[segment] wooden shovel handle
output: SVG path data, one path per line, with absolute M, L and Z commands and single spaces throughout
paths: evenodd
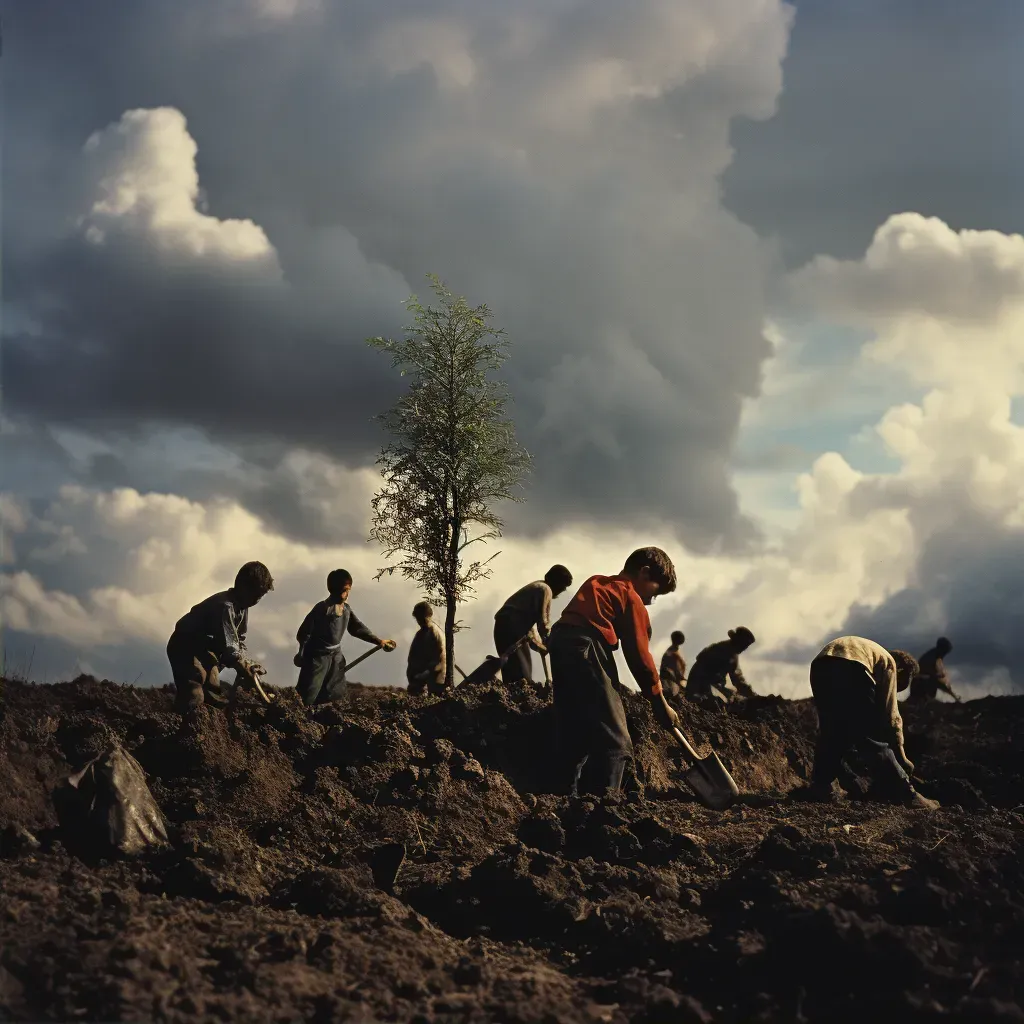
M 678 727 L 673 727 L 671 731 L 677 741 L 683 748 L 692 762 L 696 762 L 701 760 L 695 750 Z
M 345 667 L 346 673 L 352 668 L 360 663 L 373 654 L 382 649 L 383 644 L 378 644 L 371 648 L 371 649 L 355 659 L 351 663 L 347 663 Z

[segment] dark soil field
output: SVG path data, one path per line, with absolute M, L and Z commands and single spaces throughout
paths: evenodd
M 811 702 L 758 697 L 720 713 L 684 706 L 684 725 L 700 745 L 716 749 L 746 795 L 724 814 L 705 811 L 681 785 L 675 752 L 638 697 L 625 698 L 639 758 L 624 801 L 597 803 L 551 796 L 544 763 L 552 741 L 551 708 L 533 692 L 488 684 L 439 702 L 388 689 L 353 687 L 346 703 L 309 714 L 289 690 L 268 707 L 243 694 L 235 721 L 209 711 L 201 735 L 181 735 L 169 692 L 83 680 L 53 686 L 5 685 L 0 737 L 0 1019 L 47 1021 L 856 1022 L 1024 1021 L 1024 850 L 1024 698 L 996 698 L 905 712 L 909 754 L 944 807 L 934 814 L 863 800 L 808 805 L 786 795 L 807 778 L 816 728 Z M 172 847 L 133 858 L 98 859 L 58 826 L 50 789 L 115 738 L 138 760 L 170 825 Z M 395 878 L 400 843 L 407 854 Z

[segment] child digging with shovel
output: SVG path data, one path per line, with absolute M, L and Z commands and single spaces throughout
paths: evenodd
M 559 757 L 565 759 L 565 780 L 572 795 L 594 794 L 601 797 L 619 792 L 626 763 L 633 758 L 633 749 L 621 700 L 617 691 L 618 679 L 613 652 L 620 644 L 627 664 L 662 728 L 673 729 L 679 722 L 678 714 L 666 703 L 657 667 L 649 649 L 650 621 L 646 606 L 658 595 L 672 593 L 677 585 L 674 565 L 663 550 L 647 546 L 631 553 L 619 575 L 591 577 L 582 585 L 551 630 L 549 644 L 554 702 L 560 739 Z
M 297 633 L 299 651 L 293 660 L 300 670 L 296 688 L 306 706 L 343 699 L 347 687 L 345 658 L 341 651 L 342 640 L 346 633 L 391 652 L 397 645 L 394 640 L 382 640 L 366 627 L 348 604 L 353 581 L 350 573 L 343 569 L 335 569 L 327 576 L 328 598 L 315 604 L 301 624 Z

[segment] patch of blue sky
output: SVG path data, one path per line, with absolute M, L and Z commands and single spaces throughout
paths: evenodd
M 924 392 L 907 380 L 862 360 L 863 347 L 874 336 L 868 331 L 835 325 L 779 322 L 772 333 L 775 354 L 766 365 L 762 394 L 745 405 L 732 461 L 733 481 L 745 512 L 769 526 L 792 525 L 798 508 L 796 485 L 799 474 L 810 471 L 816 459 L 827 452 L 838 452 L 857 470 L 867 473 L 889 473 L 897 471 L 900 463 L 889 454 L 875 428 L 887 410 L 902 403 L 920 401 Z
M 1024 395 L 1020 395 L 1011 397 L 1011 404 L 1010 419 L 1013 424 L 1019 426 L 1024 426 Z

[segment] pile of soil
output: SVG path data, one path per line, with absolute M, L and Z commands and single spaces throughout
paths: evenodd
M 863 800 L 809 805 L 787 795 L 808 777 L 816 728 L 811 702 L 756 697 L 721 712 L 685 704 L 683 724 L 700 746 L 717 750 L 746 795 L 724 814 L 704 810 L 680 783 L 679 758 L 639 697 L 625 697 L 637 758 L 623 801 L 571 800 L 552 794 L 553 709 L 532 688 L 485 684 L 439 701 L 385 688 L 352 687 L 346 702 L 309 713 L 289 690 L 268 707 L 244 693 L 234 718 L 206 711 L 200 732 L 182 733 L 167 689 L 140 689 L 82 678 L 50 687 L 6 683 L 0 727 L 0 1018 L 14 1020 L 515 1021 L 1022 1021 L 1024 922 L 1024 698 L 999 698 L 905 710 L 909 754 L 944 807 L 934 814 Z M 170 828 L 171 846 L 137 857 L 99 857 L 57 827 L 52 786 L 115 740 L 141 764 Z

